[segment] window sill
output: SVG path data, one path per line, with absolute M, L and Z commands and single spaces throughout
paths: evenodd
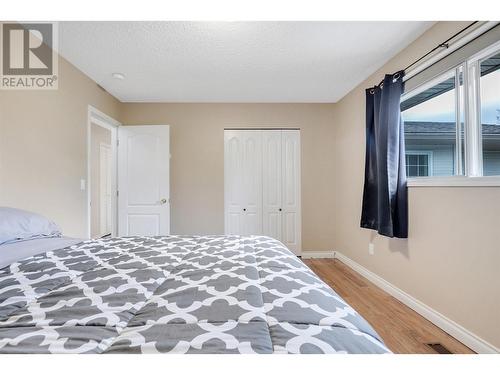
M 407 187 L 500 187 L 500 176 L 469 177 L 459 176 L 444 176 L 442 177 L 428 177 L 408 178 L 407 183 Z

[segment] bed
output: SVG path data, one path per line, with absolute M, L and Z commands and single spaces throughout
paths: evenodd
M 161 237 L 126 237 L 83 241 L 70 244 L 62 237 L 59 249 L 56 241 L 39 253 L 12 263 L 0 270 L 0 353 L 385 353 L 390 352 L 372 327 L 304 264 L 278 241 L 264 236 L 165 236 Z M 27 246 L 29 241 L 22 241 L 19 246 Z

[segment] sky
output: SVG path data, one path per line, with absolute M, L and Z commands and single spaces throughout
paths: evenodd
M 418 105 L 403 112 L 403 119 L 406 121 L 424 121 L 447 122 L 455 122 L 455 116 L 454 89 L 439 96 Z M 480 82 L 481 94 L 481 109 L 482 123 L 487 124 L 500 124 L 500 121 L 497 121 L 497 115 L 500 116 L 500 69 L 494 72 L 482 77 Z

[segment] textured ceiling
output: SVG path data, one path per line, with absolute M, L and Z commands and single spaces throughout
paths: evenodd
M 154 102 L 336 102 L 431 26 L 433 22 L 60 22 L 60 53 L 117 98 L 127 102 L 141 101 Z M 126 78 L 122 81 L 111 78 L 114 72 L 123 73 Z

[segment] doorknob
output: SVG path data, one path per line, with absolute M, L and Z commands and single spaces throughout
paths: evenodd
M 279 208 L 280 213 L 282 210 L 282 208 Z
M 160 200 L 160 204 L 164 204 L 167 203 L 167 199 L 163 198 Z

